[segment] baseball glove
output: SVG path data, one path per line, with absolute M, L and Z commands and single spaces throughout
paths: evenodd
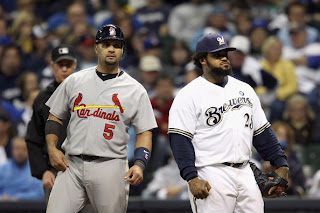
M 288 187 L 288 181 L 280 177 L 277 173 L 273 172 L 267 173 L 262 173 L 262 172 L 254 163 L 250 162 L 249 162 L 252 170 L 254 174 L 255 178 L 263 197 L 268 198 L 273 198 L 286 195 L 285 191 Z M 269 190 L 276 185 L 276 189 L 270 194 L 268 194 Z

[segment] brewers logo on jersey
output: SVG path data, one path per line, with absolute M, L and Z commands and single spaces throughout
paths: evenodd
M 199 77 L 180 90 L 172 105 L 169 116 L 169 133 L 177 133 L 189 137 L 192 141 L 197 158 L 194 166 L 198 167 L 227 162 L 243 162 L 248 161 L 251 155 L 252 139 L 252 135 L 259 133 L 270 125 L 263 112 L 258 98 L 253 89 L 248 85 L 229 76 L 227 84 L 223 87 L 210 83 L 202 77 Z M 224 149 L 224 152 L 219 151 Z

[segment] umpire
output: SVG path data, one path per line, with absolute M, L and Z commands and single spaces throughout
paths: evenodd
M 60 84 L 64 80 L 75 71 L 77 64 L 76 56 L 73 48 L 67 45 L 60 45 L 52 50 L 51 54 L 52 58 L 50 65 L 53 71 L 55 80 L 43 90 L 39 94 L 36 98 L 33 105 L 33 114 L 27 129 L 26 140 L 28 149 L 30 166 L 32 175 L 42 181 L 45 191 L 46 201 L 48 201 L 49 195 L 54 183 L 57 172 L 55 168 L 51 166 L 48 155 L 45 137 L 45 124 L 49 114 L 49 107 L 45 105 L 47 101 Z M 61 131 L 61 135 L 58 142 L 57 147 L 61 150 L 61 145 L 66 137 L 66 129 L 69 119 L 65 121 Z

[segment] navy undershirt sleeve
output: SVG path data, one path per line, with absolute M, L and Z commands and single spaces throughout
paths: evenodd
M 170 145 L 173 152 L 174 157 L 178 165 L 180 172 L 181 177 L 185 180 L 188 181 L 198 176 L 197 171 L 195 165 L 195 155 L 194 148 L 192 144 L 191 139 L 185 136 L 175 133 L 169 133 L 169 135 Z
M 271 127 L 267 127 L 263 132 L 258 135 L 253 137 L 253 145 L 261 156 L 265 161 L 270 161 L 271 165 L 273 165 L 277 168 L 284 166 L 288 167 L 288 164 L 287 159 L 281 146 L 277 139 L 276 135 Z

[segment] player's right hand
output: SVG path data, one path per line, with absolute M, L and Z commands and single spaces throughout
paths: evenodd
M 53 186 L 55 180 L 55 176 L 51 171 L 47 170 L 43 175 L 42 179 L 43 187 L 49 190 L 51 190 Z
M 68 166 L 69 166 L 64 154 L 59 150 L 56 148 L 50 148 L 52 149 L 48 149 L 48 152 L 50 160 L 51 165 L 57 170 L 60 171 L 65 171 Z
M 196 177 L 188 182 L 189 186 L 189 188 L 191 192 L 194 196 L 195 198 L 199 199 L 203 199 L 208 197 L 209 196 L 209 192 L 211 188 L 210 184 L 207 181 L 199 179 L 200 178 Z

